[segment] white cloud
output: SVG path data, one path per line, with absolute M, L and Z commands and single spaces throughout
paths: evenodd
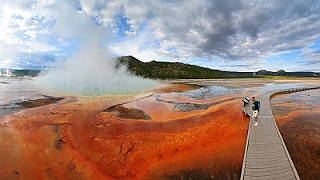
M 47 38 L 43 38 L 43 35 L 50 35 L 49 29 L 45 27 L 46 23 L 46 11 L 42 9 L 41 10 L 37 9 L 36 5 L 31 2 L 23 1 L 2 1 L 0 4 L 1 8 L 0 23 L 0 27 L 3 31 L 0 31 L 0 57 L 2 61 L 0 65 L 7 66 L 13 66 L 21 64 L 31 64 L 27 61 L 35 61 L 35 59 L 40 59 L 37 57 L 44 55 L 42 54 L 57 50 L 57 47 L 50 45 Z M 31 54 L 26 56 L 31 59 L 22 59 L 27 55 L 24 53 Z M 32 53 L 34 57 L 30 58 Z
M 50 44 L 50 35 L 62 42 L 69 38 L 79 38 L 83 41 L 89 41 L 92 37 L 87 32 L 91 32 L 92 25 L 101 24 L 100 30 L 107 32 L 113 41 L 110 48 L 111 54 L 124 55 L 130 54 L 145 61 L 154 59 L 159 60 L 166 60 L 187 61 L 201 58 L 208 61 L 222 59 L 233 68 L 232 62 L 241 62 L 244 66 L 248 64 L 257 67 L 262 67 L 249 62 L 258 60 L 262 61 L 294 50 L 305 49 L 312 46 L 320 40 L 320 2 L 312 0 L 284 0 L 280 1 L 274 0 L 263 0 L 258 2 L 254 0 L 215 0 L 189 1 L 185 0 L 169 1 L 152 0 L 148 1 L 142 0 L 99 0 L 95 1 L 77 0 L 67 3 L 61 0 L 39 1 L 26 2 L 21 0 L 12 1 L 1 2 L 0 28 L 5 30 L 0 33 L 2 46 L 17 45 L 21 49 L 25 48 L 37 52 L 62 50 L 56 45 Z M 119 27 L 119 16 L 125 17 L 128 28 L 123 31 L 124 37 L 119 37 L 119 31 L 124 30 Z M 306 62 L 318 63 L 317 55 L 304 56 Z M 31 19 L 36 15 L 42 19 Z M 85 28 L 81 28 L 85 24 L 92 24 Z M 23 18 L 12 17 L 17 14 Z M 23 39 L 21 33 L 29 38 Z M 75 10 L 82 12 L 74 14 Z M 306 69 L 312 69 L 308 67 L 305 63 Z
M 110 12 L 108 17 L 100 17 L 110 19 L 110 14 L 114 16 L 121 14 L 128 18 L 127 23 L 130 25 L 132 32 L 136 32 L 142 24 L 146 24 L 148 29 L 153 32 L 154 37 L 159 45 L 153 51 L 167 58 L 178 58 L 182 59 L 199 58 L 211 59 L 219 57 L 231 61 L 264 59 L 293 50 L 310 46 L 315 43 L 319 38 L 319 22 L 320 18 L 319 1 L 290 1 L 286 2 L 270 1 L 257 2 L 252 0 L 234 1 L 224 1 L 220 0 L 212 1 L 140 1 L 111 1 L 103 12 Z M 175 53 L 165 50 L 172 46 L 176 48 Z M 139 41 L 134 45 L 139 46 L 145 42 Z M 136 33 L 135 36 L 141 35 L 141 33 Z M 133 33 L 128 33 L 131 37 Z M 146 51 L 150 52 L 150 47 Z M 127 44 L 124 40 L 123 43 Z
M 109 48 L 111 52 L 115 54 L 116 55 L 132 55 L 142 61 L 159 60 L 163 60 L 161 56 L 160 55 L 156 53 L 155 49 L 157 49 L 157 47 L 155 47 L 157 43 L 153 36 L 151 31 L 147 29 L 146 29 L 139 31 L 137 36 L 130 36 L 125 39 L 125 41 L 112 43 Z

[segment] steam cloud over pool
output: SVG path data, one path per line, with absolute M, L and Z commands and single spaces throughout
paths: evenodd
M 54 14 L 56 21 L 53 28 L 60 33 L 56 36 L 72 39 L 79 42 L 79 46 L 72 56 L 63 62 L 55 68 L 45 71 L 38 77 L 35 80 L 38 84 L 48 89 L 64 93 L 76 94 L 88 96 L 109 95 L 130 94 L 155 87 L 160 85 L 156 81 L 135 76 L 129 73 L 123 65 L 116 69 L 112 60 L 107 54 L 108 48 L 107 44 L 108 40 L 106 30 L 94 23 L 91 18 L 87 14 L 75 9 L 72 3 L 63 3 L 62 9 L 58 15 Z
M 160 85 L 159 83 L 153 80 L 147 79 L 133 75 L 127 71 L 127 68 L 123 65 L 121 65 L 117 68 L 115 68 L 115 63 L 112 59 L 108 58 L 105 52 L 99 47 L 97 39 L 92 39 L 87 41 L 85 46 L 81 47 L 79 51 L 76 52 L 74 56 L 58 67 L 44 72 L 41 76 L 36 78 L 36 82 L 48 89 L 64 93 L 84 95 L 85 96 L 113 95 L 130 94 L 155 87 Z
M 111 60 L 104 59 L 100 57 L 89 57 L 83 56 L 85 57 L 74 61 L 70 61 L 66 63 L 63 67 L 50 70 L 44 74 L 40 77 L 36 78 L 36 81 L 43 86 L 48 89 L 64 93 L 76 94 L 88 96 L 109 95 L 131 94 L 137 92 L 155 87 L 160 85 L 156 81 L 145 79 L 132 75 L 127 72 L 125 67 L 117 69 L 113 68 Z M 73 64 L 73 62 L 79 62 L 79 64 Z

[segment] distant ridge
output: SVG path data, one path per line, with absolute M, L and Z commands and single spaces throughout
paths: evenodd
M 0 68 L 0 76 L 13 77 L 21 77 L 26 76 L 33 77 L 38 75 L 41 71 L 42 70 L 35 70 L 19 69 L 14 69 L 4 68 Z
M 279 76 L 284 77 L 320 77 L 320 73 L 310 72 L 285 72 L 284 70 L 280 70 L 276 72 L 265 70 L 260 70 L 256 72 L 240 72 L 224 71 L 207 68 L 194 65 L 186 64 L 178 62 L 158 62 L 160 61 L 143 62 L 132 56 L 123 56 L 121 57 L 115 58 L 115 67 L 119 68 L 121 64 L 127 66 L 128 70 L 135 75 L 147 78 L 156 79 L 202 79 L 225 78 L 250 78 L 271 77 L 275 77 Z M 42 71 L 40 70 L 25 69 L 21 70 L 4 68 L 0 68 L 0 76 L 9 76 L 18 77 L 29 76 L 33 77 L 38 75 Z
M 123 56 L 116 59 L 116 67 L 118 67 L 120 63 L 126 65 L 131 72 L 139 76 L 155 79 L 200 79 L 223 78 L 244 78 L 246 77 L 251 78 L 258 77 L 275 76 L 298 77 L 319 77 L 320 73 L 308 72 L 285 72 L 284 70 L 280 70 L 276 72 L 273 72 L 265 70 L 261 70 L 257 72 L 237 72 L 216 70 L 193 65 L 186 64 L 178 62 L 161 62 L 155 61 L 147 62 L 143 62 L 132 56 Z

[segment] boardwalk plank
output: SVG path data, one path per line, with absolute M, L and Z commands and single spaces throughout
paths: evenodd
M 264 169 L 262 169 L 252 170 L 247 173 L 249 175 L 247 176 L 256 177 L 270 177 L 274 176 L 276 178 L 274 179 L 279 178 L 293 175 L 294 174 L 291 168 L 287 168 L 285 169 L 277 169 L 273 171 L 264 171 Z
M 250 169 L 257 169 L 266 168 L 270 169 L 271 168 L 286 167 L 288 164 L 288 162 L 283 161 L 285 162 L 280 162 L 276 164 L 272 163 L 273 164 L 261 164 L 263 163 L 259 164 L 253 164 L 255 165 L 247 164 L 246 166 L 246 170 L 247 168 Z

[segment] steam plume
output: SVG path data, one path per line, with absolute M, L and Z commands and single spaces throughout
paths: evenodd
M 76 38 L 80 42 L 80 46 L 73 56 L 59 66 L 53 69 L 47 71 L 36 78 L 36 82 L 49 89 L 64 93 L 78 94 L 88 96 L 106 95 L 129 94 L 155 87 L 160 85 L 155 81 L 135 76 L 129 73 L 124 66 L 116 69 L 112 60 L 108 58 L 106 45 L 107 41 L 105 30 L 94 23 L 89 16 L 82 12 L 75 11 L 72 5 L 64 5 L 57 18 L 56 23 L 54 27 L 58 33 L 59 31 L 61 36 Z

